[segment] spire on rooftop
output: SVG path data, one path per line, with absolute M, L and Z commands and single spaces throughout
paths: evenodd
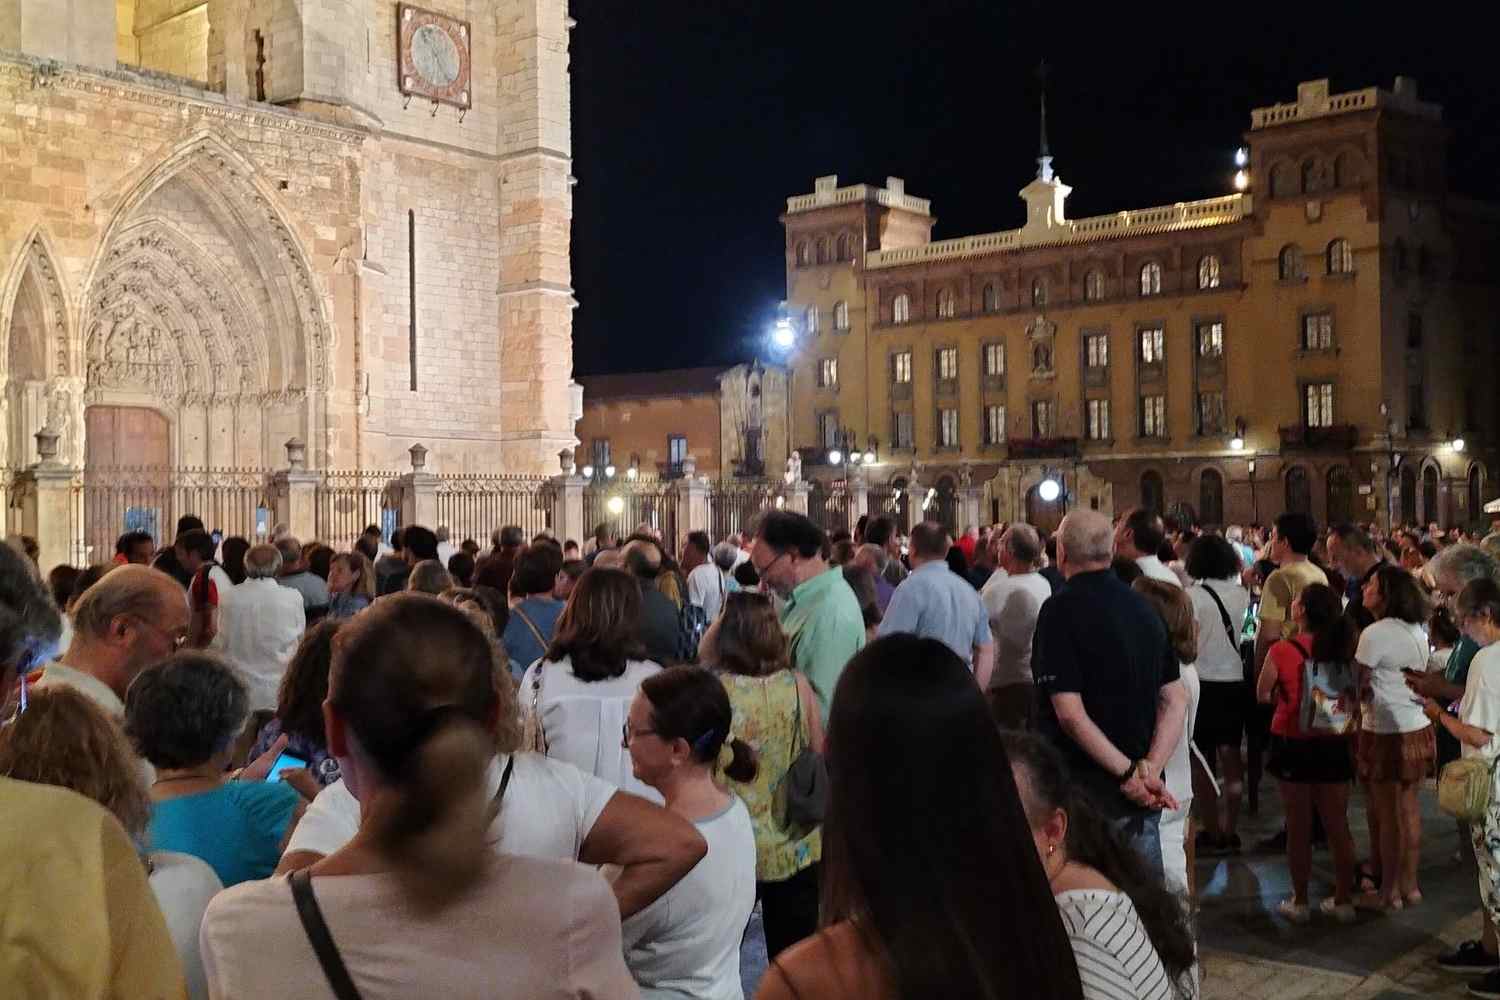
M 1053 174 L 1051 165 L 1052 157 L 1050 153 L 1047 135 L 1046 108 L 1046 81 L 1047 69 L 1045 61 L 1041 61 L 1037 72 L 1040 88 L 1040 152 L 1037 159 L 1038 165 L 1038 178 L 1045 182 L 1051 181 Z

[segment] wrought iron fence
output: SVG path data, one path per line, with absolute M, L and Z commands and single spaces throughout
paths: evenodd
M 335 470 L 325 472 L 315 490 L 314 517 L 316 537 L 340 551 L 349 549 L 368 525 L 379 525 L 384 539 L 389 540 L 391 534 L 400 524 L 399 472 Z
M 716 542 L 733 532 L 753 530 L 755 517 L 766 510 L 775 509 L 780 492 L 779 485 L 769 480 L 733 480 L 711 482 L 709 493 L 709 518 L 711 538 Z
M 520 526 L 528 539 L 552 526 L 555 489 L 549 478 L 499 475 L 454 475 L 441 477 L 437 489 L 437 524 L 449 527 L 454 544 L 465 538 L 472 538 L 484 545 L 494 529 L 510 525 Z
M 72 516 L 75 556 L 81 562 L 104 562 L 112 555 L 117 537 L 124 532 L 140 530 L 149 533 L 160 545 L 172 540 L 179 517 L 190 514 L 200 517 L 207 529 L 254 539 L 267 537 L 271 531 L 272 503 L 268 471 L 252 469 L 136 466 L 128 467 L 89 467 L 75 488 Z
M 887 486 L 870 486 L 867 495 L 867 509 L 870 517 L 885 516 L 893 517 L 899 526 L 903 526 L 907 523 L 907 512 L 908 496 L 906 490 Z
M 678 491 L 674 482 L 613 481 L 608 484 L 590 485 L 583 491 L 583 514 L 585 527 L 590 528 L 606 522 L 622 537 L 634 532 L 638 526 L 645 525 L 659 535 L 665 548 L 675 556 L 679 541 L 679 516 Z
M 814 480 L 808 494 L 808 516 L 826 532 L 830 533 L 841 530 L 847 531 L 850 527 L 848 521 L 849 497 L 844 484 L 826 484 Z

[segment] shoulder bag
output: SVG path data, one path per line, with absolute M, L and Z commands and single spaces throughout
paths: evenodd
M 511 609 L 511 613 L 519 617 L 521 621 L 525 624 L 538 643 L 542 650 L 542 655 L 545 656 L 549 644 L 538 628 L 526 613 L 517 605 Z
M 801 751 L 795 756 L 777 788 L 775 798 L 786 825 L 812 828 L 823 822 L 826 810 L 829 779 L 824 758 L 811 748 L 803 730 L 801 710 L 801 686 L 796 683 L 798 675 L 793 671 L 795 702 L 795 739 L 803 745 Z
M 523 746 L 544 756 L 548 754 L 548 746 L 541 712 L 540 701 L 546 661 L 543 659 L 534 664 L 536 671 L 532 682 L 531 710 L 523 728 Z
M 1496 764 L 1494 759 L 1485 755 L 1477 755 L 1450 762 L 1444 766 L 1438 779 L 1438 805 L 1442 811 L 1462 822 L 1471 823 L 1483 822 L 1490 805 Z
M 291 873 L 289 880 L 299 919 L 327 980 L 337 1000 L 361 1000 L 361 995 L 349 974 L 322 914 L 311 885 L 311 878 L 308 868 Z
M 1245 644 L 1240 643 L 1230 616 L 1222 600 L 1211 587 L 1201 582 L 1197 585 L 1210 596 L 1220 614 L 1222 623 L 1231 649 L 1237 652 L 1242 662 L 1242 670 L 1245 681 L 1253 685 L 1255 681 L 1253 644 L 1250 648 L 1248 656 Z

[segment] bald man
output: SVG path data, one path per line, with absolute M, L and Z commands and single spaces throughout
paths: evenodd
M 124 565 L 110 571 L 81 595 L 73 610 L 74 634 L 68 650 L 59 662 L 47 666 L 38 687 L 65 686 L 77 689 L 115 718 L 123 718 L 125 693 L 138 673 L 169 656 L 187 640 L 191 622 L 188 595 L 172 576 L 146 566 Z
M 1164 872 L 1158 828 L 1162 808 L 1176 808 L 1160 777 L 1183 731 L 1187 697 L 1162 618 L 1144 597 L 1130 589 L 1111 571 L 1114 535 L 1109 520 L 1097 511 L 1085 510 L 1068 513 L 1060 526 L 1057 541 L 1058 563 L 1067 585 L 1044 602 L 1037 619 L 1032 664 L 1039 700 L 1038 730 L 1068 758 L 1075 780 L 1158 873 Z

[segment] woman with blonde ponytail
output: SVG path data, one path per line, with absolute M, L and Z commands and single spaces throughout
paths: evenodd
M 489 846 L 490 826 L 509 781 L 491 796 L 486 779 L 499 703 L 493 680 L 493 646 L 462 610 L 428 595 L 408 593 L 382 600 L 342 628 L 335 641 L 325 714 L 329 750 L 362 806 L 359 830 L 351 842 L 300 873 L 239 886 L 216 897 L 203 921 L 202 948 L 211 995 L 223 998 L 330 995 L 376 1000 L 425 994 L 447 998 L 635 997 L 636 990 L 622 961 L 618 908 L 608 886 L 596 872 L 572 862 L 499 855 Z
M 667 809 L 691 820 L 708 845 L 707 855 L 671 890 L 624 923 L 625 959 L 644 996 L 653 1000 L 743 1000 L 739 967 L 739 945 L 755 902 L 756 850 L 754 833 L 747 807 L 716 780 L 719 773 L 737 782 L 753 781 L 757 767 L 755 751 L 732 732 L 732 714 L 727 693 L 718 677 L 699 667 L 673 667 L 645 679 L 631 704 L 622 736 L 636 777 L 662 794 Z

